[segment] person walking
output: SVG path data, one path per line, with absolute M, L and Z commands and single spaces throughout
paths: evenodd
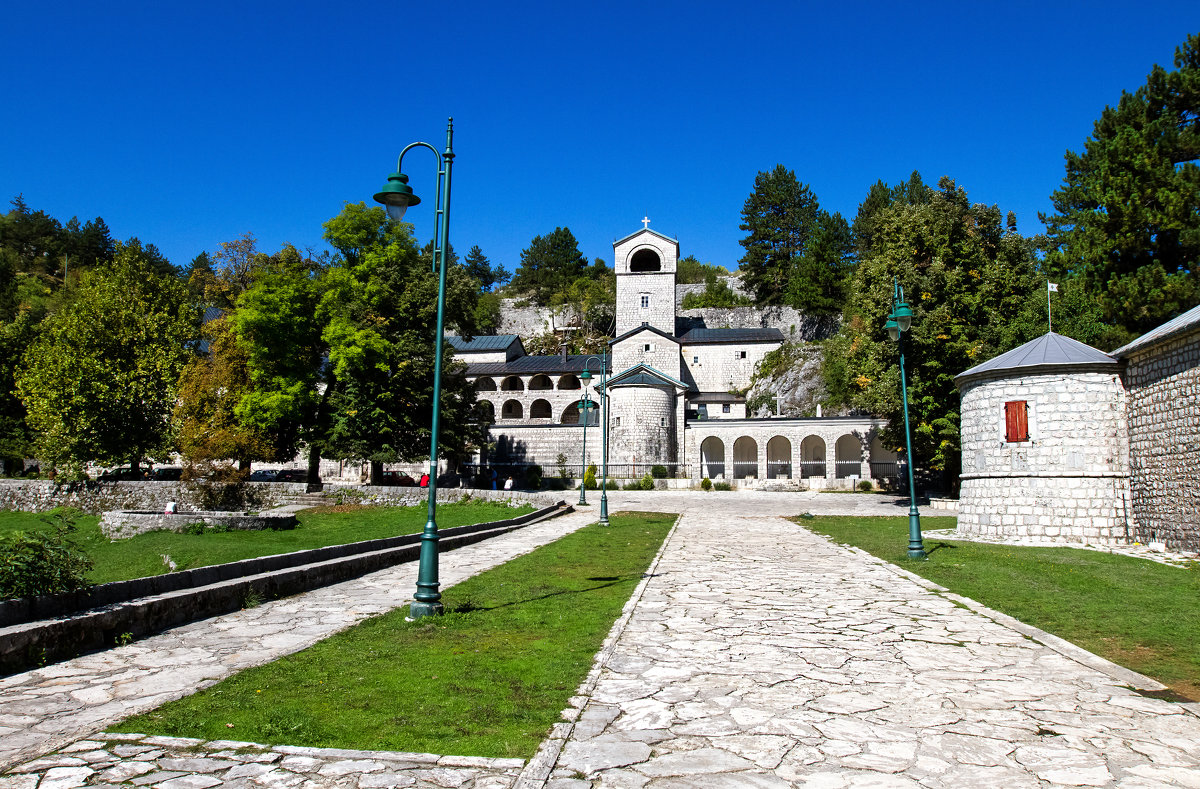
M 512 490 L 513 486 L 513 480 L 512 476 L 508 476 L 504 484 L 504 490 L 508 491 Z

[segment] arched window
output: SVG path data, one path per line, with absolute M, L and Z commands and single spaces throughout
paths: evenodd
M 662 265 L 661 259 L 655 250 L 648 248 L 638 249 L 631 257 L 629 267 L 631 272 L 656 272 L 661 271 Z
M 477 379 L 474 384 L 475 391 L 496 391 L 497 387 L 493 378 L 484 376 Z
M 723 479 L 725 475 L 725 450 L 723 441 L 719 437 L 711 436 L 703 440 L 700 449 L 702 476 L 709 479 Z
M 791 478 L 791 456 L 792 448 L 790 440 L 782 436 L 775 436 L 768 441 L 767 448 L 767 479 L 782 478 Z
M 553 384 L 550 378 L 544 374 L 538 374 L 531 379 L 528 388 L 530 391 L 537 390 L 553 390 Z
M 495 421 L 495 411 L 493 403 L 488 400 L 481 400 L 477 402 L 477 411 L 479 420 L 487 425 Z
M 531 404 L 529 414 L 530 419 L 535 420 L 549 420 L 553 418 L 551 403 L 544 399 L 537 399 Z
M 582 388 L 578 377 L 572 374 L 566 374 L 561 376 L 558 383 L 558 390 L 576 390 Z
M 502 381 L 501 388 L 502 391 L 524 391 L 524 385 L 519 376 L 509 376 Z
M 582 400 L 577 400 L 566 407 L 561 416 L 560 423 L 575 425 L 582 424 L 579 406 Z M 590 405 L 587 424 L 591 427 L 599 424 L 599 404 L 595 399 L 589 399 Z
M 835 445 L 836 459 L 836 477 L 843 478 L 861 474 L 862 444 L 859 438 L 851 434 L 847 434 L 838 438 Z
M 512 399 L 507 401 L 503 405 L 501 415 L 502 419 L 523 419 L 523 408 L 521 404 L 518 400 Z
M 826 473 L 825 461 L 826 457 L 826 446 L 823 439 L 815 435 L 809 435 L 802 440 L 800 449 L 801 459 L 801 478 L 816 477 L 824 477 Z
M 756 440 L 747 436 L 742 436 L 735 441 L 733 450 L 734 458 L 733 467 L 735 479 L 739 479 L 758 476 L 758 453 Z

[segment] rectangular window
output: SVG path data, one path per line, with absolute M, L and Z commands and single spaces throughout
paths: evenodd
M 666 425 L 666 418 L 664 417 L 660 417 L 660 427 L 665 427 Z
M 648 309 L 650 302 L 650 296 L 647 294 L 641 294 L 640 300 L 641 308 L 644 309 Z
M 693 356 L 693 364 L 698 364 L 698 356 Z
M 729 404 L 723 404 L 722 407 L 722 413 L 726 413 L 727 414 L 731 412 L 731 408 Z
M 1029 440 L 1028 426 L 1027 401 L 1010 401 L 1005 403 L 1004 408 L 1006 435 L 1006 442 L 1024 442 Z
M 740 351 L 735 351 L 735 359 L 743 359 L 747 358 L 747 353 L 744 349 Z
M 648 343 L 644 345 L 644 351 L 649 353 L 652 349 L 652 344 Z

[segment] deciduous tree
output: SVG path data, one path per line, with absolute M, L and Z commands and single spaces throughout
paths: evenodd
M 152 259 L 139 244 L 118 245 L 114 262 L 83 273 L 78 288 L 72 288 L 62 308 L 45 319 L 43 334 L 28 348 L 15 384 L 28 412 L 28 422 L 36 430 L 39 457 L 75 471 L 91 460 L 107 464 L 128 461 L 136 467 L 144 457 L 165 458 L 172 446 L 171 416 L 181 372 L 193 350 L 198 321 L 183 284 L 176 278 L 157 275 Z

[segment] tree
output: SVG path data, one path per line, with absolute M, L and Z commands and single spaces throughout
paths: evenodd
M 749 234 L 738 242 L 746 249 L 740 264 L 743 284 L 759 304 L 783 304 L 791 276 L 818 224 L 820 210 L 817 199 L 808 186 L 799 182 L 792 171 L 779 163 L 771 172 L 760 171 L 755 178 L 754 190 L 744 203 L 740 228 Z
M 346 246 L 345 232 L 358 239 L 354 257 L 335 261 L 323 278 L 324 292 L 318 309 L 323 341 L 328 348 L 327 417 L 321 450 L 330 457 L 370 460 L 375 483 L 383 463 L 427 458 L 431 428 L 438 275 L 431 271 L 426 255 L 419 255 L 405 225 L 388 221 L 382 208 L 353 208 L 354 222 L 342 216 L 326 224 L 326 239 L 338 250 Z M 444 346 L 439 445 L 446 456 L 460 456 L 483 438 L 474 415 L 474 392 L 464 377 L 455 373 L 452 347 Z M 471 336 L 479 285 L 462 267 L 448 264 L 445 296 L 448 327 Z M 374 233 L 363 232 L 367 224 L 377 229 Z
M 37 433 L 38 456 L 75 474 L 88 460 L 109 464 L 128 460 L 135 468 L 144 457 L 165 458 L 172 445 L 171 418 L 179 377 L 195 342 L 198 319 L 181 281 L 155 273 L 153 260 L 139 244 L 118 244 L 114 262 L 83 273 L 78 288 L 73 288 L 62 308 L 45 320 L 42 334 L 26 351 L 15 385 L 28 411 L 28 421 Z
M 1044 311 L 1045 282 L 1036 268 L 1035 241 L 1004 227 L 998 207 L 970 204 L 965 191 L 945 177 L 927 202 L 909 202 L 909 194 L 895 193 L 886 202 L 876 199 L 872 211 L 870 240 L 852 278 L 841 331 L 825 345 L 822 370 L 832 404 L 889 417 L 891 426 L 883 438 L 895 448 L 904 444 L 897 346 L 883 331 L 891 306 L 893 280 L 899 281 L 914 312 L 912 328 L 904 337 L 907 344 L 906 368 L 917 465 L 943 472 L 953 485 L 960 465 L 958 397 L 952 377 L 1045 331 L 1045 325 L 1032 318 L 1031 304 L 1040 295 Z
M 476 245 L 470 248 L 464 262 L 467 274 L 478 281 L 483 291 L 490 292 L 496 287 L 502 286 L 511 279 L 511 274 L 500 265 L 492 266 L 489 259 L 484 255 L 480 247 Z
M 203 325 L 202 334 L 208 340 L 207 352 L 192 358 L 182 372 L 175 412 L 179 435 L 179 451 L 190 462 L 237 460 L 244 471 L 252 461 L 281 461 L 289 458 L 278 454 L 267 433 L 238 419 L 237 408 L 252 386 L 248 354 L 231 327 L 228 318 L 222 316 Z
M 836 314 L 842 310 L 847 280 L 853 266 L 853 242 L 850 226 L 839 213 L 829 214 L 821 210 L 818 216 L 817 225 L 805 248 L 804 253 L 790 272 L 786 300 L 788 304 L 803 312 L 823 315 Z
M 98 217 L 81 226 L 78 218 L 74 217 L 63 227 L 65 237 L 64 244 L 65 268 L 80 271 L 112 260 L 116 250 L 116 245 L 104 220 Z
M 587 260 L 579 250 L 577 240 L 568 228 L 558 226 L 552 233 L 535 237 L 527 248 L 521 252 L 521 265 L 514 274 L 510 284 L 515 291 L 529 293 L 537 304 L 544 306 L 549 304 L 555 294 L 565 291 L 568 286 L 583 275 L 588 265 Z
M 697 284 L 707 282 L 709 275 L 722 276 L 729 276 L 729 271 L 723 267 L 708 263 L 703 263 L 692 255 L 688 255 L 677 262 L 676 281 L 681 284 Z
M 210 257 L 205 251 L 201 251 L 197 256 L 193 258 L 188 267 L 183 273 L 183 277 L 189 292 L 198 303 L 208 303 L 208 294 L 211 292 L 215 294 L 218 288 L 217 276 Z
M 1200 301 L 1200 180 L 1200 35 L 1192 34 L 1176 51 L 1173 72 L 1155 65 L 1145 84 L 1133 93 L 1123 93 L 1116 107 L 1105 107 L 1081 153 L 1067 151 L 1064 185 L 1051 195 L 1056 213 L 1043 217 L 1053 247 L 1045 264 L 1054 277 L 1082 276 L 1089 290 L 1095 293 L 1105 320 L 1124 328 L 1130 337 L 1150 329 Z

